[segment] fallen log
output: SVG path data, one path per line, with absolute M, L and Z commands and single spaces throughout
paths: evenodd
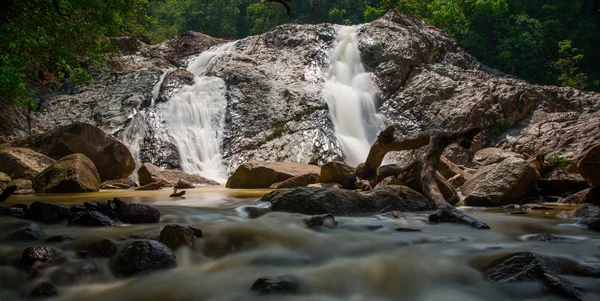
M 421 178 L 423 194 L 431 203 L 433 208 L 438 208 L 438 211 L 430 216 L 430 221 L 435 223 L 440 222 L 456 222 L 465 223 L 480 229 L 489 229 L 489 226 L 484 223 L 466 215 L 448 203 L 443 196 L 435 180 L 436 173 L 440 164 L 440 158 L 446 147 L 454 143 L 456 143 L 462 147 L 467 149 L 471 147 L 474 137 L 481 132 L 482 128 L 473 128 L 465 130 L 447 132 L 434 129 L 425 131 L 406 137 L 394 137 L 394 127 L 389 127 L 380 133 L 377 139 L 373 144 L 365 161 L 357 166 L 357 176 L 362 179 L 375 177 L 378 168 L 381 164 L 387 152 L 417 149 L 426 146 L 428 147 L 423 157 L 424 166 L 421 173 Z

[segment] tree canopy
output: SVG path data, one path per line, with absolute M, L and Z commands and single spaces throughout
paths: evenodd
M 0 102 L 32 105 L 36 86 L 59 85 L 67 76 L 82 85 L 91 79 L 89 71 L 99 66 L 117 51 L 107 38 L 125 35 L 141 37 L 146 41 L 156 43 L 188 30 L 198 31 L 216 37 L 234 39 L 262 33 L 282 23 L 316 23 L 359 24 L 377 19 L 391 9 L 423 19 L 454 37 L 465 50 L 487 65 L 538 84 L 553 84 L 600 91 L 600 57 L 598 53 L 600 41 L 600 2 L 591 0 L 308 0 L 7 0 L 0 14 Z

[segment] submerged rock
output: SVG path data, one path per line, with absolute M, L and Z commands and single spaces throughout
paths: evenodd
M 102 239 L 97 241 L 96 241 L 89 244 L 83 249 L 86 250 L 93 256 L 102 257 L 113 257 L 117 253 L 118 249 L 117 245 L 113 241 L 109 239 Z
M 45 234 L 42 228 L 34 223 L 16 230 L 9 233 L 5 238 L 6 240 L 13 241 L 27 241 L 40 240 L 44 238 Z
M 159 181 L 154 182 L 135 188 L 135 190 L 145 191 L 148 190 L 159 190 L 164 187 L 168 187 L 170 184 L 167 182 L 163 180 L 159 180 Z
M 250 290 L 262 294 L 290 294 L 297 293 L 299 289 L 299 283 L 298 279 L 294 276 L 290 275 L 283 275 L 279 276 L 270 276 L 262 277 L 256 280 L 253 284 Z
M 82 154 L 73 154 L 62 158 L 51 165 L 34 178 L 33 182 L 34 190 L 39 193 L 67 193 L 90 192 L 95 192 L 99 190 L 100 186 L 100 180 L 97 169 L 92 161 Z
M 24 216 L 27 219 L 41 222 L 49 224 L 59 222 L 65 220 L 69 215 L 69 207 L 60 204 L 44 202 L 36 201 L 30 205 Z
M 317 166 L 306 164 L 287 162 L 248 162 L 239 166 L 238 168 L 227 181 L 226 186 L 228 188 L 268 188 L 275 183 L 281 182 L 290 178 L 307 174 L 315 173 L 320 174 L 321 169 Z
M 169 247 L 170 249 L 175 250 L 184 245 L 190 247 L 194 247 L 196 237 L 194 231 L 190 227 L 174 224 L 169 224 L 164 227 L 160 233 L 159 241 Z
M 329 213 L 336 215 L 369 215 L 387 210 L 410 211 L 422 211 L 430 209 L 430 203 L 424 196 L 409 188 L 404 186 L 397 186 L 393 185 L 366 192 L 359 192 L 341 189 L 329 188 L 304 187 L 298 188 L 276 190 L 263 196 L 259 201 L 272 202 L 272 211 L 281 211 L 299 213 L 310 215 L 328 214 Z
M 27 148 L 13 147 L 2 149 L 0 149 L 0 170 L 12 178 L 19 178 L 31 180 L 54 162 L 55 160 L 43 154 Z
M 158 167 L 150 163 L 143 163 L 138 172 L 139 180 L 141 185 L 145 185 L 159 181 L 163 181 L 167 183 L 170 188 L 176 186 L 179 180 L 184 180 L 191 183 L 203 185 L 219 185 L 219 183 L 213 180 L 205 178 L 199 175 L 193 174 L 189 174 L 179 170 L 169 170 Z
M 118 219 L 123 222 L 128 223 L 134 224 L 145 223 L 155 223 L 159 222 L 160 218 L 160 213 L 159 209 L 155 206 L 147 204 L 135 203 L 128 203 L 124 202 L 117 198 L 112 200 L 115 205 L 115 212 Z
M 127 277 L 136 275 L 143 274 L 176 267 L 177 263 L 175 256 L 169 248 L 160 242 L 150 240 L 148 241 L 137 241 L 126 247 L 116 256 L 112 264 L 112 270 L 115 275 L 123 277 Z
M 84 212 L 76 213 L 72 214 L 69 218 L 69 222 L 73 224 L 84 226 L 93 227 L 99 227 L 114 226 L 115 222 L 109 217 L 105 215 L 98 211 L 90 211 L 88 212 Z
M 323 227 L 331 229 L 333 229 L 337 228 L 338 224 L 338 223 L 335 219 L 335 217 L 331 214 L 328 214 L 320 216 L 315 216 L 308 218 L 304 218 L 303 221 L 305 225 L 309 228 L 319 227 Z
M 30 136 L 22 140 L 16 141 L 12 143 L 14 146 L 27 147 L 52 158 L 58 160 L 66 156 L 78 153 L 82 154 L 91 160 L 97 169 L 101 181 L 120 179 L 126 178 L 135 170 L 135 162 L 128 148 L 122 143 L 100 129 L 89 124 L 81 123 L 74 123 L 69 125 L 59 127 L 45 133 Z
M 38 261 L 45 262 L 51 258 L 56 254 L 55 250 L 49 247 L 41 246 L 35 246 L 27 248 L 23 251 L 21 257 L 21 262 L 25 267 L 30 267 Z
M 551 241 L 562 240 L 563 238 L 555 236 L 549 233 L 542 233 L 528 238 L 527 240 L 531 241 L 544 242 Z
M 32 290 L 30 294 L 31 297 L 50 297 L 57 296 L 58 294 L 58 289 L 52 284 L 48 282 L 43 281 L 35 286 Z

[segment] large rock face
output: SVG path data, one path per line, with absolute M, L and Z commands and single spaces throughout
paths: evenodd
M 65 193 L 88 192 L 94 192 L 99 190 L 101 182 L 97 170 L 92 161 L 82 154 L 72 154 L 61 159 L 55 162 L 34 178 L 33 183 L 34 190 L 39 193 Z
M 453 130 L 476 126 L 485 128 L 470 152 L 451 146 L 445 154 L 453 162 L 465 166 L 473 156 L 473 152 L 485 147 L 496 147 L 520 153 L 528 157 L 550 151 L 575 162 L 581 152 L 600 141 L 600 97 L 598 93 L 584 92 L 570 88 L 533 85 L 484 66 L 460 49 L 455 41 L 434 27 L 407 16 L 390 15 L 357 28 L 358 45 L 364 63 L 376 87 L 377 104 L 387 125 L 394 125 L 398 133 L 408 135 L 424 129 L 439 128 Z M 226 101 L 224 115 L 217 118 L 225 127 L 220 135 L 220 148 L 228 173 L 247 161 L 288 161 L 320 164 L 345 158 L 335 137 L 322 90 L 328 74 L 331 54 L 339 27 L 328 24 L 316 25 L 287 25 L 277 27 L 259 37 L 254 36 L 239 40 L 207 66 L 205 74 L 222 79 Z M 193 56 L 222 41 L 193 33 L 187 33 L 175 39 L 156 46 L 142 45 L 137 53 L 122 58 L 112 66 L 117 72 L 107 72 L 96 75 L 92 86 L 80 88 L 67 83 L 57 94 L 41 102 L 38 109 L 30 113 L 30 127 L 15 122 L 15 135 L 47 131 L 77 121 L 98 126 L 127 143 L 142 161 L 166 168 L 180 168 L 180 155 L 167 127 L 170 98 L 194 78 L 181 69 Z
M 510 157 L 497 164 L 488 165 L 479 169 L 461 188 L 461 193 L 467 197 L 463 200 L 465 205 L 474 206 L 499 206 L 515 203 L 519 203 L 524 199 L 537 196 L 537 191 L 536 186 L 538 174 L 534 167 L 522 159 Z
M 219 185 L 219 183 L 213 180 L 205 178 L 199 175 L 191 174 L 186 173 L 179 170 L 168 170 L 161 168 L 149 163 L 144 163 L 138 171 L 138 174 L 140 185 L 145 185 L 156 182 L 161 181 L 168 183 L 168 186 L 176 186 L 179 180 L 184 180 L 191 183 L 195 184 L 206 185 Z
M 36 176 L 46 168 L 56 161 L 55 160 L 45 155 L 27 148 L 13 147 L 8 147 L 0 150 L 0 171 L 1 171 L 7 174 L 12 178 L 19 178 L 32 180 Z
M 588 183 L 592 186 L 600 186 L 600 144 L 596 144 L 596 145 L 585 151 L 582 155 L 582 157 L 577 164 L 578 171 Z
M 289 162 L 248 162 L 238 167 L 238 168 L 228 180 L 225 187 L 232 188 L 268 188 L 275 183 L 281 182 L 287 179 L 306 174 L 316 173 L 320 174 L 320 168 L 317 166 L 305 164 Z
M 57 160 L 69 155 L 76 153 L 81 153 L 90 159 L 96 167 L 102 181 L 126 178 L 132 173 L 135 168 L 135 162 L 128 148 L 124 144 L 97 128 L 91 125 L 82 123 L 75 123 L 69 125 L 60 127 L 46 133 L 30 136 L 22 140 L 12 142 L 11 144 L 17 146 L 27 147 Z

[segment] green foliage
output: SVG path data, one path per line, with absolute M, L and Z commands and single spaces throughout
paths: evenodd
M 552 166 L 560 168 L 565 168 L 568 166 L 569 162 L 570 161 L 566 158 L 561 156 L 552 156 L 549 161 L 550 164 L 552 164 Z
M 579 70 L 578 63 L 584 59 L 584 55 L 580 54 L 577 48 L 572 48 L 570 39 L 558 42 L 559 55 L 559 59 L 553 63 L 554 67 L 558 69 L 561 73 L 558 79 L 559 83 L 564 86 L 569 86 L 581 89 L 583 89 L 587 86 L 588 76 Z

